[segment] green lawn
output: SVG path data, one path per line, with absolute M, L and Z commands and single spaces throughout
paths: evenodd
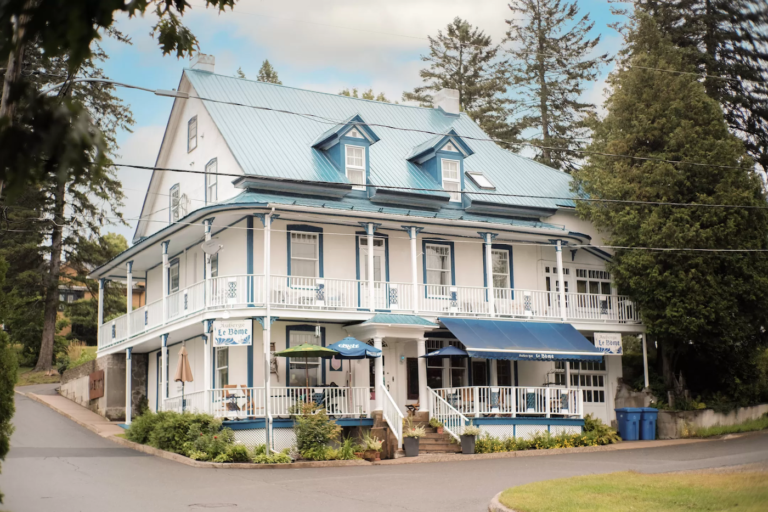
M 726 434 L 748 432 L 768 429 L 768 414 L 766 414 L 756 420 L 750 420 L 740 424 L 727 426 L 716 426 L 694 430 L 691 437 L 703 437 L 703 438 Z
M 60 382 L 60 377 L 58 373 L 49 376 L 45 375 L 45 372 L 33 372 L 31 367 L 18 367 L 16 386 L 25 386 L 37 384 L 57 383 Z
M 612 474 L 577 477 L 539 482 L 511 488 L 503 492 L 500 498 L 504 505 L 518 512 L 573 512 L 578 511 L 601 512 L 630 511 L 686 512 L 695 511 L 764 511 L 768 509 L 768 472 L 698 473 L 648 475 L 631 472 L 621 472 Z

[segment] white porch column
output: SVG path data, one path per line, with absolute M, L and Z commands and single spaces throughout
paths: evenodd
M 416 339 L 417 343 L 417 353 L 419 388 L 419 411 L 429 411 L 429 402 L 427 379 L 427 364 L 426 359 L 421 356 L 426 355 L 426 339 L 424 338 Z
M 99 339 L 101 339 L 101 334 L 100 332 L 102 327 L 104 314 L 104 303 L 105 287 L 106 279 L 100 278 L 98 283 L 98 307 L 97 320 L 99 332 Z
M 496 316 L 495 307 L 495 296 L 493 284 L 492 251 L 492 241 L 498 235 L 494 233 L 480 232 L 478 233 L 484 238 L 486 279 L 487 293 L 487 300 L 489 307 L 489 313 L 491 317 Z
M 378 358 L 374 359 L 375 364 L 374 371 L 374 391 L 375 393 L 374 410 L 383 410 L 383 356 Z M 382 350 L 383 340 L 380 336 L 373 338 L 375 348 Z
M 206 281 L 204 288 L 205 298 L 204 304 L 207 308 L 210 304 L 211 286 L 209 285 L 211 277 L 211 260 L 212 256 L 210 254 L 204 253 L 204 274 Z M 206 243 L 211 239 L 211 231 L 213 218 L 210 218 L 203 221 L 204 227 L 204 234 Z
M 270 438 L 271 431 L 270 427 L 271 423 L 271 353 L 270 349 L 271 341 L 271 326 L 272 322 L 271 313 L 271 221 L 279 216 L 271 213 L 269 214 L 257 214 L 264 226 L 263 234 L 264 238 L 263 249 L 264 253 L 263 258 L 263 269 L 264 279 L 263 284 L 265 303 L 265 314 L 262 325 L 263 329 L 263 361 L 264 383 L 265 398 L 266 438 L 266 445 L 271 448 L 273 443 Z
M 161 241 L 162 257 L 162 294 L 163 302 L 162 306 L 163 310 L 163 324 L 167 323 L 167 305 L 168 285 L 168 249 L 169 241 Z
M 497 359 L 490 359 L 490 382 L 491 386 L 498 386 L 498 374 Z
M 642 343 L 643 359 L 644 377 L 644 381 L 645 389 L 649 388 L 649 374 L 647 356 L 647 347 L 646 334 L 642 332 Z
M 567 313 L 566 300 L 564 276 L 563 262 L 561 241 L 557 239 L 556 246 L 556 255 L 557 273 L 559 293 L 559 298 L 561 314 L 561 318 L 563 322 L 567 322 Z
M 367 242 L 368 250 L 367 259 L 369 298 L 369 308 L 372 313 L 375 311 L 375 288 L 374 269 L 374 239 L 375 225 L 372 223 L 366 223 Z
M 131 321 L 130 314 L 132 311 L 132 289 L 133 285 L 132 272 L 133 261 L 128 261 L 126 264 L 126 273 L 127 277 L 126 281 L 127 307 L 127 312 L 126 310 L 127 318 L 126 327 L 128 338 L 131 334 Z
M 168 353 L 167 344 L 168 334 L 161 334 L 161 367 L 160 371 L 161 377 L 161 391 L 160 395 L 161 399 L 161 403 L 158 407 L 158 410 L 163 410 L 165 400 L 168 398 Z
M 132 347 L 126 348 L 126 393 L 125 416 L 125 423 L 130 426 L 132 419 Z
M 570 389 L 571 385 L 571 368 L 570 361 L 564 361 L 565 367 L 565 371 L 566 389 Z
M 418 254 L 417 239 L 418 233 L 424 228 L 413 226 L 401 226 L 408 232 L 410 239 L 411 267 L 412 291 L 413 310 L 415 315 L 419 313 L 419 298 L 418 265 Z
M 203 359 L 204 357 L 203 366 L 203 385 L 207 396 L 209 391 L 212 387 L 212 352 L 213 336 L 212 332 L 213 320 L 203 320 L 204 332 L 204 348 Z

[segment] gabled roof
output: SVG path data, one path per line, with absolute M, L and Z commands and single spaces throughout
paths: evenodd
M 414 149 L 441 135 L 445 135 L 452 131 L 473 147 L 475 154 L 464 160 L 464 170 L 482 172 L 496 185 L 496 193 L 510 194 L 516 197 L 467 194 L 468 199 L 522 207 L 554 210 L 561 206 L 573 207 L 573 201 L 530 196 L 572 197 L 569 175 L 510 152 L 496 145 L 466 114 L 448 115 L 440 110 L 384 103 L 304 90 L 188 69 L 184 72 L 199 97 L 250 105 L 256 108 L 202 101 L 207 109 L 245 175 L 340 183 L 346 183 L 345 177 L 322 152 L 311 146 L 328 130 L 356 116 L 360 116 L 381 140 L 370 147 L 370 184 L 374 186 L 392 186 L 416 189 L 439 189 L 440 185 L 417 165 L 407 159 Z M 467 179 L 464 189 L 470 192 L 483 192 Z M 443 196 L 443 192 L 413 192 Z
M 354 115 L 345 121 L 334 126 L 322 134 L 311 146 L 316 148 L 325 149 L 331 145 L 354 126 L 363 134 L 371 145 L 380 140 L 374 131 L 366 125 L 364 120 L 358 115 Z
M 474 152 L 461 138 L 456 132 L 455 129 L 451 129 L 448 133 L 435 136 L 414 148 L 407 158 L 409 160 L 419 161 L 425 157 L 429 157 L 450 140 L 462 153 L 465 158 L 471 156 Z

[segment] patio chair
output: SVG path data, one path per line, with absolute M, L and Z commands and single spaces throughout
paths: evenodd
M 419 410 L 420 404 L 418 401 L 414 404 L 406 404 L 406 409 L 410 417 L 411 416 L 413 415 Z

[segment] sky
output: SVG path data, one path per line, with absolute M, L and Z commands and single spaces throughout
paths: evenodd
M 497 43 L 503 39 L 511 15 L 506 0 L 389 0 L 385 2 L 369 0 L 285 0 L 278 2 L 259 0 L 238 0 L 234 11 L 220 12 L 204 8 L 204 0 L 188 0 L 193 8 L 182 19 L 199 40 L 200 52 L 216 56 L 215 73 L 233 76 L 240 67 L 248 78 L 255 78 L 263 61 L 269 59 L 284 85 L 336 94 L 347 87 L 384 92 L 390 100 L 400 100 L 402 93 L 420 84 L 419 70 L 425 65 L 420 56 L 428 53 L 428 35 L 435 35 L 458 15 L 483 30 Z M 178 86 L 182 71 L 189 64 L 189 60 L 163 55 L 155 40 L 149 35 L 155 20 L 153 14 L 142 18 L 118 18 L 117 28 L 132 39 L 131 45 L 105 38 L 101 43 L 110 58 L 102 64 L 106 75 L 113 80 L 154 89 L 172 89 Z M 143 165 L 154 165 L 173 102 L 173 98 L 159 97 L 147 92 L 118 88 L 117 95 L 131 107 L 136 123 L 131 130 L 118 133 L 119 162 Z M 117 172 L 125 194 L 123 213 L 129 226 L 109 226 L 105 231 L 123 234 L 130 244 L 151 174 L 148 170 L 122 169 Z M 590 37 L 601 35 L 601 42 L 596 51 L 615 53 L 621 43 L 621 37 L 607 25 L 618 20 L 611 13 L 607 0 L 577 0 L 582 15 L 588 13 L 595 25 Z M 599 81 L 588 85 L 583 98 L 598 105 L 603 101 L 604 80 L 610 69 L 605 68 Z

